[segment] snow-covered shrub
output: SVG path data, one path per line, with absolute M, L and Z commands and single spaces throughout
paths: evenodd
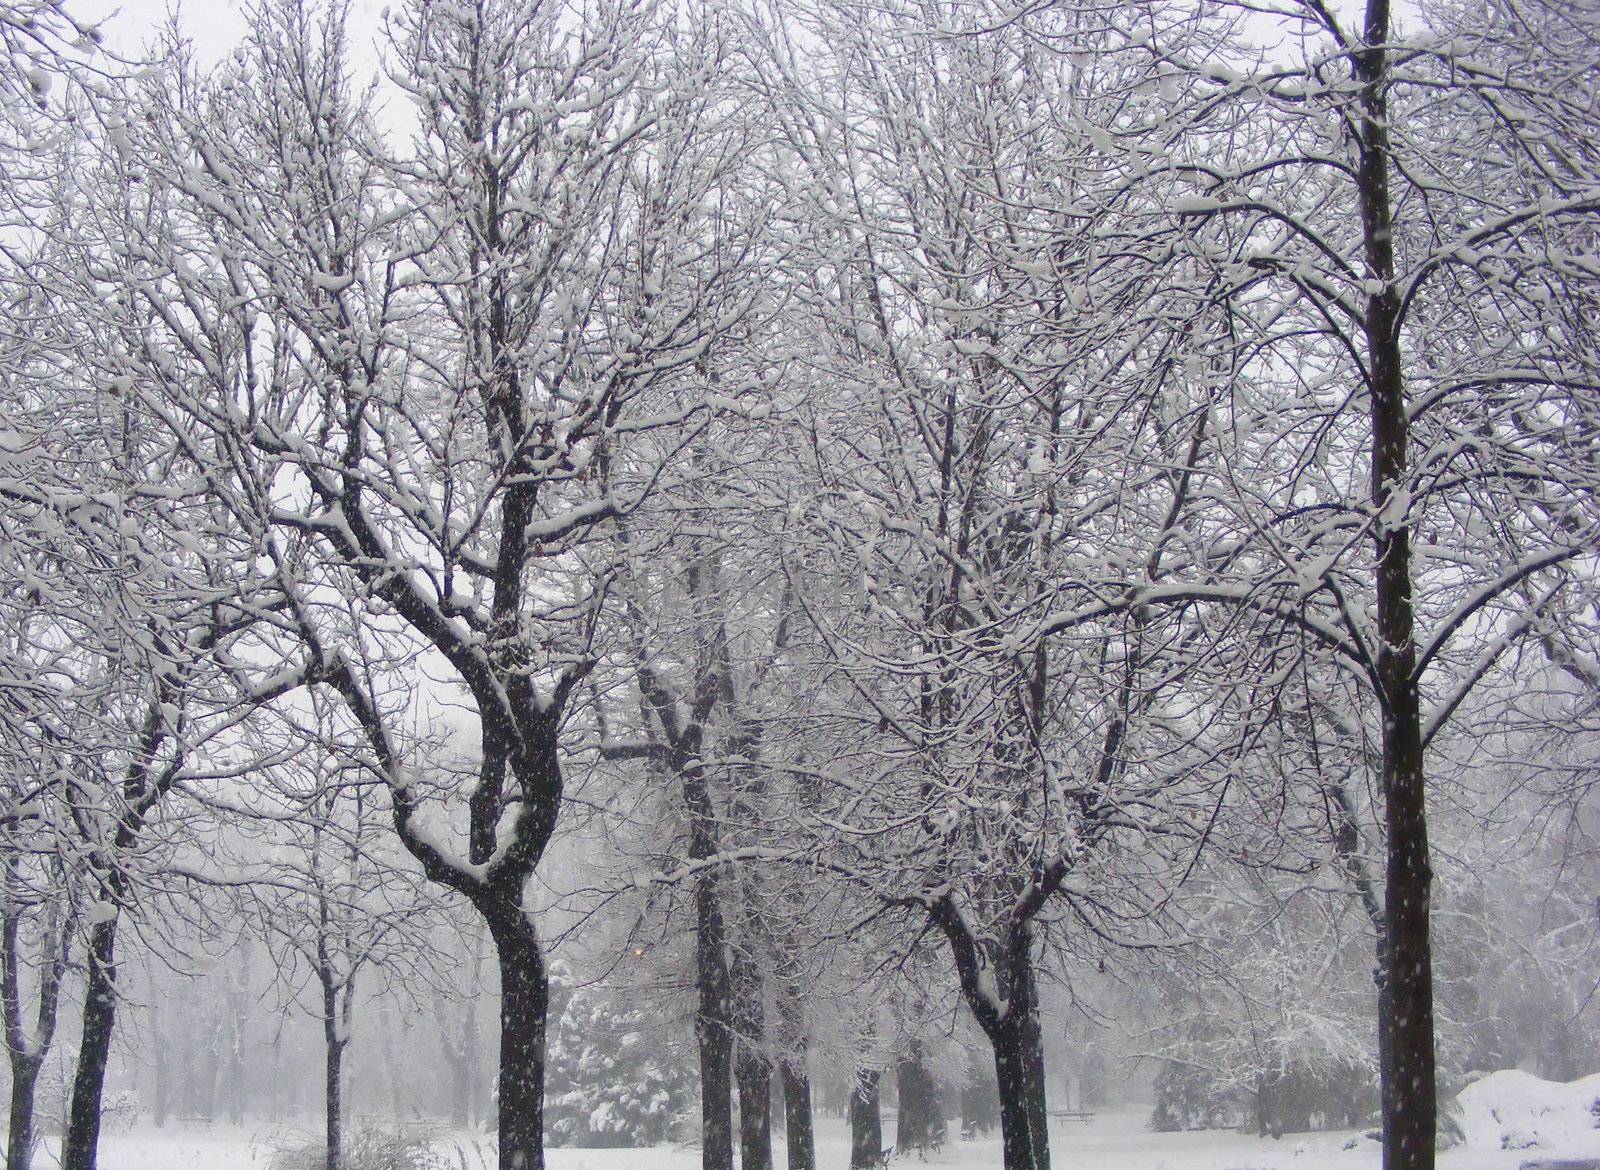
M 363 1123 L 352 1128 L 344 1138 L 341 1165 L 344 1170 L 454 1170 L 454 1163 L 436 1149 L 437 1134 L 426 1128 L 413 1125 L 381 1126 L 374 1123 Z M 278 1145 L 269 1162 L 269 1170 L 324 1170 L 327 1164 L 327 1151 L 322 1139 L 301 1135 L 287 1139 Z
M 551 1146 L 643 1147 L 673 1139 L 673 1120 L 693 1107 L 697 1098 L 696 1076 L 683 1058 L 661 1042 L 658 1023 L 645 1008 L 627 1006 L 606 989 L 594 987 L 561 988 L 561 976 L 552 977 L 552 1008 L 546 1071 L 546 1133 Z
M 1234 1127 L 1242 1112 L 1237 1097 L 1210 1070 L 1180 1061 L 1167 1061 L 1155 1079 L 1156 1101 L 1149 1126 L 1157 1132 L 1173 1132 Z

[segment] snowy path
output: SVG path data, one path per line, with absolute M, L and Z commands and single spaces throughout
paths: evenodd
M 1342 1149 L 1351 1132 L 1287 1136 L 1277 1141 L 1228 1132 L 1156 1134 L 1144 1129 L 1147 1109 L 1105 1113 L 1089 1123 L 1063 1122 L 1052 1124 L 1052 1162 L 1055 1170 L 1376 1170 L 1380 1162 L 1376 1144 L 1365 1140 L 1355 1151 Z M 273 1151 L 268 1127 L 221 1128 L 203 1133 L 150 1129 L 106 1136 L 102 1147 L 101 1170 L 269 1170 Z M 698 1170 L 697 1151 L 664 1147 L 645 1150 L 550 1150 L 549 1170 Z M 1456 1149 L 1440 1155 L 1439 1170 L 1513 1170 L 1533 1157 L 1574 1156 L 1600 1157 L 1600 1130 L 1593 1130 L 1568 1144 L 1532 1150 Z M 914 1155 L 892 1161 L 890 1170 L 914 1170 L 922 1166 L 974 1170 L 997 1170 L 1001 1163 L 998 1140 L 953 1143 L 921 1163 Z M 845 1170 L 848 1151 L 847 1136 L 839 1120 L 825 1117 L 819 1122 L 818 1170 Z M 476 1170 L 472 1136 L 444 1142 L 454 1167 L 456 1144 L 468 1155 L 466 1170 Z M 39 1170 L 54 1167 L 50 1150 L 35 1162 Z M 783 1163 L 780 1143 L 776 1162 Z

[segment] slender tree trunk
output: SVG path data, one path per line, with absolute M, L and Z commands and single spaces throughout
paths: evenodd
M 1357 185 L 1368 272 L 1377 289 L 1367 295 L 1364 320 L 1371 410 L 1371 490 L 1377 548 L 1377 684 L 1382 717 L 1382 784 L 1387 832 L 1385 903 L 1387 930 L 1380 991 L 1383 1098 L 1385 1170 L 1432 1170 L 1435 1159 L 1437 1113 L 1430 928 L 1431 867 L 1426 817 L 1422 724 L 1417 684 L 1409 526 L 1403 505 L 1408 493 L 1408 418 L 1400 331 L 1401 301 L 1395 282 L 1392 211 L 1389 184 L 1389 0 L 1368 0 L 1361 46 L 1354 59 L 1360 90 Z
M 458 1058 L 446 1061 L 450 1070 L 451 1086 L 451 1104 L 449 1116 L 452 1126 L 459 1128 L 466 1128 L 471 1124 L 470 1109 L 470 1092 L 465 1071 L 465 1061 Z
M 62 1170 L 96 1170 L 103 1095 L 115 1025 L 117 995 L 115 956 L 118 919 L 117 915 L 96 923 L 91 930 L 82 1032 L 62 1153 Z
M 343 1103 L 342 1086 L 342 1058 L 347 1039 L 340 1031 L 339 990 L 334 971 L 329 966 L 319 966 L 318 973 L 322 991 L 325 1052 L 324 1102 L 325 1106 L 325 1170 L 342 1170 Z M 319 942 L 319 955 L 326 944 Z M 325 907 L 323 924 L 326 929 Z
M 745 949 L 741 947 L 734 950 L 730 971 L 732 977 L 735 1005 L 735 1075 L 739 1099 L 741 1170 L 772 1170 L 771 1099 L 771 1064 L 761 1047 L 765 1039 L 762 979 L 753 959 Z
M 702 1123 L 702 1170 L 733 1170 L 733 1128 L 732 1105 L 734 1049 L 733 1008 L 734 995 L 726 950 L 726 930 L 716 869 L 708 867 L 695 878 L 697 1012 L 695 1028 L 699 1050 Z M 690 855 L 695 861 L 713 857 L 717 847 L 711 797 L 703 767 L 686 759 L 672 761 L 680 779 L 690 821 Z
M 802 1063 L 798 1068 L 793 1061 L 787 1060 L 782 1064 L 787 1165 L 788 1170 L 816 1170 L 814 1131 L 810 1083 Z
M 867 1170 L 878 1165 L 878 1158 L 883 1146 L 879 1083 L 881 1074 L 875 1069 L 863 1069 L 858 1071 L 849 1102 L 849 1116 L 851 1131 L 851 1170 Z
M 30 1170 L 34 1138 L 36 1089 L 38 1076 L 43 1063 L 43 1056 L 27 1056 L 13 1052 L 11 1056 L 12 1083 L 10 1096 L 6 1170 Z
M 342 1170 L 343 1097 L 342 1092 L 342 1056 L 345 1045 L 334 1033 L 334 1024 L 330 1021 L 325 1030 L 325 1130 L 326 1170 Z
M 35 1135 L 37 1081 L 54 1037 L 59 1008 L 59 994 L 69 955 L 71 923 L 63 908 L 49 919 L 39 964 L 35 1023 L 31 1036 L 25 1020 L 20 973 L 22 962 L 20 932 L 23 916 L 15 896 L 20 877 L 15 856 L 6 865 L 3 921 L 0 925 L 0 1003 L 3 1007 L 4 1038 L 11 1074 L 6 1170 L 29 1170 Z
M 804 1008 L 797 988 L 785 982 L 781 986 L 778 1004 L 782 1045 L 779 1066 L 783 1097 L 787 1170 L 815 1170 L 815 1147 L 811 1089 L 808 1073 L 808 1039 Z
M 282 1019 L 275 1025 L 271 1047 L 269 1094 L 269 1115 L 274 1122 L 281 1120 L 283 1115 L 282 1062 Z M 164 1116 L 165 1101 L 162 1106 Z
M 543 1170 L 543 1103 L 548 1001 L 548 979 L 537 934 L 518 903 L 485 906 L 484 913 L 497 949 L 501 990 L 501 1016 L 498 1096 L 499 1170 Z

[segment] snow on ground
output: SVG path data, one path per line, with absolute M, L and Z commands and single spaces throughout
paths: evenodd
M 1148 1108 L 1105 1111 L 1090 1122 L 1052 1122 L 1052 1163 L 1056 1170 L 1377 1170 L 1381 1162 L 1378 1145 L 1353 1131 L 1291 1135 L 1275 1141 L 1227 1131 L 1157 1135 L 1147 1130 Z M 1600 1157 L 1600 1129 L 1582 1127 L 1588 1104 L 1600 1091 L 1600 1076 L 1567 1085 L 1551 1085 L 1519 1073 L 1497 1073 L 1472 1087 L 1462 1107 L 1469 1144 L 1440 1154 L 1439 1170 L 1517 1170 L 1523 1161 L 1537 1157 Z M 267 1127 L 219 1128 L 206 1132 L 186 1132 L 168 1127 L 107 1135 L 102 1143 L 101 1170 L 269 1170 L 280 1132 Z M 549 1150 L 549 1170 L 698 1170 L 698 1150 L 664 1147 L 648 1150 Z M 918 1170 L 922 1165 L 960 1170 L 995 1170 L 1002 1165 L 998 1137 L 970 1142 L 954 1141 L 922 1163 L 914 1154 L 893 1160 L 890 1170 Z M 839 1119 L 819 1118 L 818 1170 L 846 1170 L 849 1135 Z M 458 1134 L 441 1140 L 447 1164 L 456 1166 L 458 1149 L 465 1158 L 465 1170 L 492 1169 L 491 1148 L 480 1135 Z M 1524 1123 L 1531 1117 L 1540 1143 L 1535 1149 L 1499 1149 L 1507 1123 L 1524 1136 L 1533 1136 Z M 47 1153 L 35 1166 L 44 1170 L 56 1164 Z M 1354 1136 L 1356 1148 L 1343 1148 Z M 775 1161 L 782 1166 L 781 1143 Z
M 1515 1148 L 1534 1147 L 1541 1151 L 1592 1136 L 1600 1120 L 1590 1109 L 1600 1098 L 1600 1073 L 1568 1083 L 1550 1082 L 1519 1070 L 1502 1070 L 1483 1077 L 1458 1094 L 1459 1122 L 1468 1145 L 1486 1147 L 1509 1146 Z

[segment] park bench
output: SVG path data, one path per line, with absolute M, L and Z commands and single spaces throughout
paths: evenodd
M 1076 1120 L 1088 1124 L 1095 1116 L 1094 1111 L 1062 1109 L 1055 1109 L 1050 1111 L 1050 1115 L 1053 1119 L 1066 1120 Z

